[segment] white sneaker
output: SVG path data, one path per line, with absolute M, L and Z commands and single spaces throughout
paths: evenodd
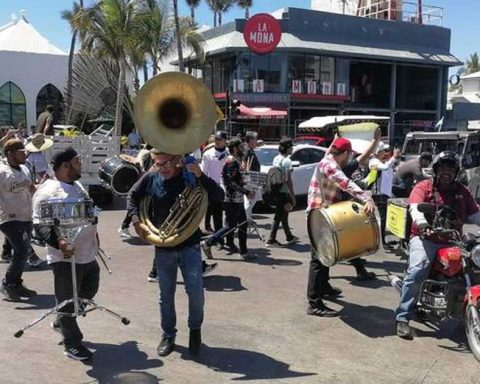
M 117 231 L 122 239 L 132 239 L 133 237 L 130 233 L 128 228 L 123 229 L 120 227 Z

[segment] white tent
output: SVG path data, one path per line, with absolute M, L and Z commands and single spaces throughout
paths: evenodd
M 0 95 L 9 98 L 10 103 L 0 105 L 0 125 L 23 122 L 29 127 L 36 124 L 37 114 L 42 111 L 37 111 L 37 99 L 40 93 L 44 95 L 49 92 L 63 93 L 66 83 L 68 60 L 68 54 L 52 44 L 35 29 L 28 21 L 23 10 L 20 17 L 13 16 L 12 21 L 5 25 L 0 27 L 0 61 L 2 70 L 0 72 Z

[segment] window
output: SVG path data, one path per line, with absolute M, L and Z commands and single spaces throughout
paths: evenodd
M 301 55 L 297 54 L 293 54 L 289 56 L 289 84 L 288 89 L 291 90 L 292 84 L 292 80 L 297 80 L 303 83 L 305 76 L 305 55 L 301 54 Z
M 320 150 L 311 149 L 310 162 L 311 163 L 317 163 L 321 161 L 325 155 L 325 152 Z
M 63 97 L 61 93 L 53 84 L 49 83 L 42 88 L 39 92 L 37 96 L 36 103 L 36 111 L 37 117 L 43 112 L 45 111 L 46 106 L 50 104 L 54 106 L 53 117 L 53 123 L 55 124 L 59 122 L 63 114 Z
M 301 149 L 292 154 L 290 157 L 292 161 L 299 161 L 301 166 L 302 165 L 309 164 L 310 162 L 310 150 L 308 149 Z
M 7 125 L 18 126 L 18 124 L 26 125 L 26 103 L 24 94 L 18 86 L 11 82 L 6 82 L 0 89 L 0 125 Z
M 380 64 L 365 62 L 352 62 L 350 68 L 350 85 L 352 102 L 358 105 L 373 108 L 390 108 L 391 84 L 391 65 L 387 64 Z
M 436 110 L 438 91 L 439 69 L 426 67 L 403 66 L 399 66 L 397 72 L 397 108 L 407 109 Z

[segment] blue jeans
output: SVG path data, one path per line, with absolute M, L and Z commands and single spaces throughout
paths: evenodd
M 401 296 L 399 306 L 396 311 L 396 321 L 407 322 L 412 319 L 415 311 L 415 307 L 417 302 L 421 283 L 428 277 L 432 263 L 438 250 L 445 247 L 445 244 L 440 244 L 427 240 L 422 240 L 420 237 L 416 236 L 410 239 L 409 267 L 404 278 Z
M 9 221 L 0 225 L 0 231 L 3 233 L 10 243 L 13 249 L 13 253 L 11 261 L 7 269 L 3 282 L 8 285 L 16 286 L 22 283 L 22 276 L 26 261 L 31 249 L 31 244 L 32 222 L 14 221 Z
M 159 302 L 160 306 L 161 326 L 163 331 L 163 335 L 167 337 L 174 337 L 176 333 L 175 293 L 176 289 L 178 268 L 180 268 L 184 280 L 185 288 L 188 297 L 189 309 L 188 325 L 190 329 L 200 329 L 203 321 L 204 313 L 204 293 L 202 273 L 202 259 L 199 245 L 172 250 L 155 248 L 155 260 L 159 282 L 160 292 Z

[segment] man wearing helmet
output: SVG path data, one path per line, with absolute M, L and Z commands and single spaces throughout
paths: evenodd
M 409 197 L 410 211 L 412 219 L 409 264 L 403 283 L 399 306 L 396 311 L 396 317 L 397 335 L 403 339 L 413 340 L 413 333 L 408 321 L 413 317 L 421 283 L 427 278 L 430 270 L 430 265 L 433 260 L 438 249 L 443 248 L 448 240 L 433 232 L 431 226 L 431 218 L 418 211 L 418 204 L 423 202 L 447 205 L 454 209 L 457 215 L 457 229 L 461 231 L 463 224 L 467 222 L 480 225 L 480 214 L 479 209 L 469 189 L 457 181 L 457 176 L 460 170 L 460 158 L 454 151 L 443 151 L 436 156 L 432 164 L 433 178 L 422 181 L 416 184 Z

